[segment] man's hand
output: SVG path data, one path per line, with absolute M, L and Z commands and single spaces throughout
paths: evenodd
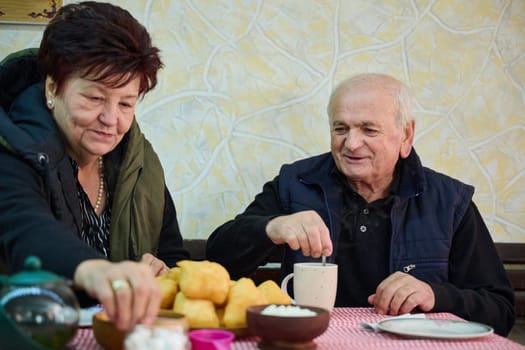
M 380 283 L 375 294 L 368 296 L 368 302 L 373 305 L 375 309 L 379 314 L 398 315 L 412 312 L 417 307 L 424 312 L 431 311 L 435 304 L 435 296 L 430 286 L 426 283 L 408 274 L 400 272 L 395 272 Z
M 298 212 L 293 214 L 276 217 L 268 222 L 266 229 L 266 233 L 273 243 L 278 244 L 288 244 L 291 249 L 296 250 L 301 249 L 303 255 L 317 258 L 321 256 L 331 256 L 333 247 L 328 229 L 319 215 L 314 210 Z

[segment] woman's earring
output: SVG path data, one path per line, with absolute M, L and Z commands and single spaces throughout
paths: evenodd
M 47 106 L 50 108 L 52 108 L 53 104 L 53 100 L 49 99 L 47 99 Z

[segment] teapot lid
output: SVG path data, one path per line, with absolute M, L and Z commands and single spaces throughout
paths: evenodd
M 7 284 L 10 285 L 23 285 L 21 286 L 35 285 L 52 282 L 63 281 L 65 280 L 63 278 L 49 271 L 41 270 L 41 261 L 38 257 L 34 256 L 28 256 L 24 263 L 24 270 L 20 272 L 15 274 L 7 279 Z

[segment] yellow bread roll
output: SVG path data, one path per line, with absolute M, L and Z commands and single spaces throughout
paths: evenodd
M 220 325 L 220 327 L 225 327 L 224 321 L 224 317 L 225 307 L 216 307 L 216 312 L 219 319 Z
M 179 283 L 180 279 L 181 268 L 179 267 L 172 267 L 174 268 L 170 268 L 167 274 L 163 275 L 165 277 L 173 280 Z
M 176 294 L 173 311 L 177 313 L 183 314 L 187 317 L 190 328 L 219 328 L 220 324 L 218 316 L 216 312 L 214 304 L 210 300 L 198 299 L 191 299 L 186 297 L 182 291 Z
M 226 327 L 234 328 L 247 326 L 246 317 L 246 309 L 250 306 L 264 304 L 266 300 L 262 293 L 255 285 L 253 281 L 249 278 L 241 278 L 231 286 L 227 303 L 225 308 L 223 322 Z
M 262 293 L 266 300 L 265 304 L 291 304 L 292 300 L 286 293 L 282 291 L 275 281 L 271 280 L 268 280 L 263 282 L 257 287 Z
M 156 281 L 160 288 L 162 293 L 162 298 L 160 308 L 163 309 L 172 309 L 175 297 L 178 291 L 178 287 L 177 282 L 173 280 L 168 278 L 164 275 L 156 278 Z
M 228 271 L 221 265 L 217 263 L 208 261 L 199 261 L 183 260 L 176 263 L 180 268 L 180 274 L 179 287 L 186 297 L 193 299 L 204 299 L 212 301 L 214 304 L 219 305 L 223 304 L 228 296 L 230 281 L 230 277 Z

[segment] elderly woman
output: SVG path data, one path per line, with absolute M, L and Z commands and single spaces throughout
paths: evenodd
M 160 161 L 135 120 L 135 108 L 140 99 L 157 84 L 157 72 L 162 66 L 158 49 L 152 45 L 148 32 L 125 9 L 105 3 L 85 2 L 63 6 L 46 28 L 38 52 L 29 50 L 10 55 L 0 65 L 0 202 L 0 261 L 12 272 L 20 270 L 27 256 L 36 255 L 42 260 L 43 268 L 72 279 L 74 286 L 80 290 L 79 298 L 101 302 L 110 318 L 123 330 L 139 322 L 148 324 L 155 318 L 161 299 L 161 292 L 155 281 L 156 276 L 164 273 L 179 260 L 188 258 L 188 252 L 183 248 L 174 205 L 166 186 Z

